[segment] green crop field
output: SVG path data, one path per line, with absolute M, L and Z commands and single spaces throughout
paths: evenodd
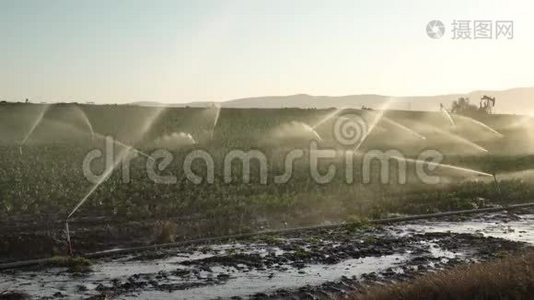
M 85 178 L 82 166 L 85 157 L 91 150 L 102 149 L 105 153 L 105 136 L 111 136 L 117 141 L 114 145 L 114 158 L 129 145 L 147 155 L 163 147 L 173 154 L 173 160 L 158 175 L 171 175 L 177 179 L 171 183 L 156 183 L 147 176 L 146 166 L 150 159 L 140 155 L 130 160 L 129 180 L 125 183 L 120 165 L 93 191 L 74 217 L 107 217 L 121 220 L 182 218 L 203 220 L 204 225 L 214 223 L 207 235 L 291 226 L 337 222 L 353 218 L 378 218 L 397 213 L 407 214 L 476 207 L 482 203 L 520 202 L 532 199 L 532 189 L 529 183 L 528 170 L 534 161 L 529 133 L 530 119 L 521 116 L 501 115 L 482 116 L 479 121 L 499 132 L 500 136 L 458 115 L 454 126 L 439 112 L 387 111 L 384 117 L 406 128 L 379 120 L 358 150 L 363 155 L 368 152 L 394 150 L 408 159 L 416 159 L 419 152 L 431 149 L 443 154 L 442 164 L 498 175 L 499 187 L 490 176 L 481 176 L 468 171 L 442 167 L 433 168 L 431 173 L 440 179 L 439 183 L 428 185 L 416 180 L 414 161 L 406 160 L 407 176 L 406 184 L 398 181 L 399 160 L 389 159 L 390 177 L 386 185 L 381 180 L 377 162 L 371 163 L 367 181 L 363 173 L 364 163 L 361 155 L 353 154 L 351 181 L 346 179 L 347 162 L 341 157 L 320 160 L 318 168 L 323 174 L 331 164 L 337 171 L 329 183 L 317 184 L 310 175 L 310 141 L 316 139 L 318 149 L 331 149 L 341 153 L 350 153 L 354 146 L 337 143 L 333 130 L 335 120 L 348 115 L 362 116 L 366 120 L 374 116 L 375 112 L 355 110 L 342 110 L 315 128 L 320 140 L 294 124 L 316 124 L 334 111 L 310 109 L 238 109 L 198 108 L 163 108 L 128 106 L 59 104 L 48 106 L 35 104 L 2 104 L 0 108 L 1 127 L 0 210 L 1 219 L 6 223 L 31 215 L 35 220 L 63 219 L 96 186 Z M 241 182 L 243 169 L 239 163 L 232 163 L 231 183 L 224 180 L 223 158 L 232 150 L 259 150 L 267 159 L 267 181 L 262 183 L 259 162 L 251 161 L 250 182 Z M 211 155 L 215 166 L 213 183 L 206 182 L 206 166 L 197 161 L 191 168 L 205 180 L 196 184 L 184 176 L 183 161 L 193 150 L 202 150 Z M 295 161 L 292 176 L 283 184 L 275 182 L 274 177 L 285 173 L 284 156 L 293 149 L 302 149 L 305 154 L 302 159 Z M 101 157 L 92 163 L 97 174 L 106 171 L 105 160 Z M 173 144 L 161 143 L 163 136 L 171 136 L 177 133 Z M 24 138 L 40 116 L 40 120 L 24 143 Z M 411 134 L 419 133 L 424 139 Z

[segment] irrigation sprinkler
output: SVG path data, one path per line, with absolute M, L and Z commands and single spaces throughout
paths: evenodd
M 496 173 L 492 173 L 492 174 L 496 188 L 498 197 L 501 198 L 502 198 L 502 191 L 498 180 L 497 177 Z M 503 206 L 507 207 L 507 206 L 505 203 Z
M 77 211 L 89 198 L 97 189 L 100 185 L 104 183 L 111 175 L 113 171 L 117 166 L 121 162 L 125 155 L 131 148 L 130 147 L 122 151 L 119 155 L 119 157 L 111 167 L 107 169 L 100 179 L 78 203 L 67 216 L 65 220 L 67 240 L 69 248 L 69 251 L 72 255 L 72 246 L 70 236 L 70 232 L 68 224 L 69 220 Z
M 72 244 L 71 245 L 70 233 L 68 221 L 68 217 L 65 222 L 65 227 L 67 240 L 68 246 L 68 253 L 71 257 L 73 255 Z
M 109 167 L 102 175 L 99 181 L 95 183 L 85 196 L 82 198 L 67 216 L 65 220 L 65 226 L 67 241 L 69 249 L 69 254 L 72 255 L 72 245 L 70 237 L 70 232 L 68 224 L 69 220 L 77 211 L 90 197 L 98 188 L 101 185 L 111 176 L 114 170 L 123 160 L 127 154 L 131 150 L 135 150 L 132 146 L 120 143 L 124 146 L 124 149 L 119 153 L 112 166 Z M 165 108 L 158 110 L 143 126 L 139 139 L 152 127 L 153 123 L 160 115 Z M 96 134 L 93 130 L 92 132 L 93 136 Z M 143 153 L 143 152 L 136 150 L 138 153 Z

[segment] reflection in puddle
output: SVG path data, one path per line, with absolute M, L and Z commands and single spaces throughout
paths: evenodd
M 534 214 L 515 216 L 516 220 L 511 220 L 504 222 L 498 218 L 496 219 L 489 217 L 485 219 L 477 219 L 459 222 L 448 222 L 432 221 L 420 222 L 416 224 L 407 224 L 401 227 L 404 235 L 413 233 L 438 232 L 466 233 L 469 234 L 480 234 L 486 237 L 500 238 L 520 242 L 528 243 L 534 246 Z
M 399 249 L 397 253 L 378 257 L 369 256 L 357 259 L 347 259 L 335 264 L 302 264 L 298 268 L 285 262 L 280 262 L 265 269 L 255 268 L 248 268 L 244 265 L 209 265 L 208 269 L 184 263 L 218 256 L 222 257 L 237 253 L 241 254 L 256 255 L 264 258 L 268 255 L 279 257 L 288 252 L 272 245 L 245 242 L 229 244 L 215 245 L 179 250 L 188 252 L 173 252 L 169 250 L 163 253 L 147 252 L 138 256 L 124 256 L 120 258 L 98 260 L 92 267 L 94 271 L 83 276 L 75 276 L 65 273 L 63 269 L 54 268 L 41 271 L 20 270 L 2 273 L 0 277 L 0 291 L 22 291 L 38 298 L 50 297 L 59 292 L 64 296 L 71 298 L 81 298 L 100 294 L 98 287 L 107 286 L 114 282 L 124 283 L 136 276 L 148 282 L 156 281 L 121 295 L 121 299 L 135 298 L 148 299 L 168 299 L 185 298 L 192 299 L 229 298 L 235 296 L 247 297 L 259 293 L 267 293 L 282 289 L 297 289 L 304 286 L 317 286 L 327 282 L 337 281 L 343 277 L 358 278 L 364 274 L 383 271 L 390 268 L 402 272 L 402 264 L 415 257 L 425 255 L 436 258 L 442 262 L 465 257 L 465 253 L 456 253 L 440 248 L 436 241 L 420 241 L 420 248 L 426 249 L 424 254 Z M 426 221 L 387 227 L 387 231 L 396 236 L 408 236 L 419 233 L 438 232 L 468 233 L 534 244 L 534 214 L 511 218 L 500 215 L 487 215 L 460 222 Z M 169 292 L 162 288 L 156 288 L 160 284 L 183 287 Z M 302 239 L 284 239 L 285 242 L 302 243 Z M 339 241 L 329 241 L 333 250 Z M 302 249 L 313 251 L 303 244 Z
M 367 273 L 380 271 L 405 261 L 406 257 L 401 255 L 390 255 L 381 257 L 368 257 L 360 259 L 350 259 L 334 265 L 312 265 L 299 270 L 295 269 L 289 269 L 285 272 L 259 271 L 252 271 L 245 273 L 236 273 L 223 285 L 189 289 L 175 292 L 173 294 L 159 291 L 148 291 L 133 297 L 139 299 L 159 299 L 172 298 L 171 295 L 179 295 L 180 298 L 191 299 L 210 299 L 218 297 L 225 298 L 229 298 L 235 296 L 247 296 L 262 292 L 267 292 L 274 291 L 278 289 L 287 289 L 296 288 L 307 285 L 319 285 L 325 282 L 336 280 L 344 276 L 351 278 L 354 276 L 358 277 L 363 274 Z

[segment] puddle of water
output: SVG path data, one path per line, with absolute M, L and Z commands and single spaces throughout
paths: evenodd
M 308 285 L 319 285 L 325 282 L 339 280 L 343 275 L 350 278 L 354 276 L 358 277 L 366 273 L 377 272 L 402 263 L 407 259 L 404 255 L 389 255 L 380 257 L 369 257 L 358 259 L 351 259 L 332 265 L 314 265 L 308 266 L 299 270 L 291 268 L 284 272 L 268 271 L 252 271 L 240 274 L 232 274 L 232 276 L 224 285 L 195 288 L 178 291 L 172 293 L 157 291 L 146 291 L 140 294 L 126 299 L 174 299 L 178 296 L 181 299 L 198 299 L 229 298 L 235 296 L 239 296 L 244 297 L 253 295 L 261 292 L 266 293 L 281 289 L 292 289 Z
M 280 255 L 284 253 L 281 248 L 257 244 L 223 244 L 208 247 L 207 255 L 197 251 L 191 254 L 183 253 L 175 253 L 162 259 L 137 260 L 135 256 L 126 256 L 110 261 L 99 261 L 92 266 L 93 272 L 87 274 L 82 277 L 69 274 L 58 268 L 54 268 L 43 271 L 18 271 L 12 275 L 4 274 L 0 275 L 0 291 L 9 290 L 23 291 L 35 297 L 49 297 L 58 292 L 71 296 L 89 296 L 99 294 L 94 290 L 99 284 L 108 285 L 111 279 L 124 280 L 135 274 L 156 274 L 161 271 L 166 272 L 174 271 L 179 268 L 184 269 L 190 268 L 179 265 L 185 261 L 203 259 L 231 252 L 250 254 L 259 254 L 263 256 L 273 253 Z M 87 293 L 78 289 L 81 285 L 88 289 Z M 184 281 L 180 278 L 171 276 L 170 278 L 179 281 Z
M 401 235 L 407 235 L 413 232 L 419 233 L 432 232 L 446 232 L 459 233 L 480 234 L 486 237 L 500 238 L 520 242 L 528 243 L 534 246 L 534 214 L 519 215 L 520 219 L 504 222 L 498 219 L 494 220 L 490 218 L 484 219 L 479 219 L 457 222 L 448 222 L 430 221 L 413 224 L 409 224 L 403 225 Z
M 454 252 L 441 248 L 437 243 L 433 242 L 421 241 L 420 243 L 428 247 L 429 250 L 432 257 L 436 258 L 440 258 L 449 259 L 456 258 L 460 256 L 463 256 L 463 254 Z
M 365 273 L 377 272 L 404 262 L 408 256 L 398 255 L 391 255 L 380 257 L 369 257 L 358 259 L 351 259 L 332 265 L 309 265 L 299 270 L 289 266 L 279 266 L 286 267 L 287 271 L 268 270 L 264 271 L 253 270 L 245 271 L 236 269 L 232 267 L 211 267 L 212 272 L 200 272 L 198 275 L 200 279 L 215 277 L 219 274 L 228 274 L 232 277 L 221 285 L 214 285 L 173 291 L 172 293 L 148 289 L 139 294 L 123 295 L 120 299 L 177 299 L 194 299 L 229 298 L 233 296 L 240 296 L 245 297 L 261 292 L 268 292 L 283 288 L 289 289 L 309 285 L 319 285 L 325 282 L 337 280 L 343 276 L 350 277 L 359 276 Z M 161 271 L 170 271 L 191 268 L 178 264 L 186 260 L 206 258 L 213 255 L 195 253 L 189 256 L 177 256 L 164 259 L 146 262 L 130 261 L 130 256 L 117 261 L 99 263 L 93 266 L 94 272 L 82 277 L 73 276 L 66 274 L 60 269 L 51 269 L 41 272 L 18 272 L 11 276 L 1 276 L 0 281 L 0 290 L 16 290 L 23 291 L 35 297 L 51 297 L 55 292 L 60 292 L 70 297 L 85 297 L 98 294 L 95 290 L 100 283 L 107 286 L 112 279 L 125 279 L 134 274 L 155 274 Z M 182 278 L 174 276 L 169 276 L 164 283 L 175 284 L 196 282 L 190 278 Z M 79 290 L 79 286 L 84 286 L 88 291 Z
M 98 294 L 95 289 L 100 283 L 106 285 L 112 279 L 124 279 L 134 274 L 153 274 L 163 271 L 169 271 L 176 270 L 181 262 L 187 260 L 207 258 L 214 254 L 203 254 L 199 252 L 191 254 L 185 254 L 181 253 L 161 260 L 137 261 L 130 261 L 133 256 L 128 256 L 108 262 L 104 261 L 96 263 L 92 266 L 93 272 L 80 276 L 76 276 L 66 273 L 62 268 L 53 268 L 42 271 L 17 271 L 13 275 L 3 274 L 0 277 L 0 291 L 9 290 L 14 290 L 23 291 L 35 297 L 49 297 L 58 291 L 68 296 L 81 295 L 88 296 Z M 87 288 L 87 292 L 78 290 L 81 285 Z
M 333 265 L 308 265 L 301 269 L 288 266 L 277 266 L 267 270 L 237 269 L 233 267 L 215 266 L 211 267 L 211 272 L 201 271 L 191 276 L 182 277 L 171 275 L 161 280 L 160 284 L 204 284 L 221 274 L 231 275 L 226 281 L 213 281 L 211 285 L 202 286 L 168 292 L 158 291 L 149 285 L 139 294 L 122 295 L 120 299 L 195 299 L 228 298 L 235 296 L 247 297 L 259 293 L 268 293 L 280 289 L 295 289 L 308 285 L 319 285 L 326 282 L 339 280 L 343 276 L 350 277 L 358 277 L 365 273 L 378 272 L 390 268 L 403 270 L 397 267 L 417 254 L 409 253 L 404 255 L 398 254 L 380 257 L 370 257 L 346 260 Z M 152 276 L 162 271 L 170 274 L 177 269 L 190 270 L 195 267 L 180 264 L 187 261 L 234 253 L 266 255 L 273 252 L 276 256 L 286 253 L 279 248 L 259 243 L 248 244 L 244 243 L 210 245 L 205 252 L 173 253 L 171 248 L 167 251 L 168 255 L 163 258 L 149 259 L 133 256 L 125 256 L 119 259 L 97 261 L 93 266 L 94 271 L 83 277 L 72 276 L 59 269 L 49 269 L 45 271 L 19 271 L 12 273 L 0 273 L 0 291 L 9 290 L 23 291 L 35 297 L 50 297 L 58 291 L 70 298 L 77 298 L 91 296 L 97 294 L 96 288 L 100 283 L 107 287 L 114 278 L 124 283 L 132 274 L 148 274 Z M 504 222 L 503 218 L 487 216 L 459 222 L 424 221 L 412 224 L 406 224 L 390 227 L 392 233 L 404 236 L 416 233 L 434 232 L 475 233 L 490 237 L 502 238 L 514 241 L 526 242 L 534 245 L 534 214 L 520 215 L 520 219 Z M 442 249 L 434 241 L 420 242 L 429 248 L 430 256 L 444 260 L 465 256 L 461 253 L 456 253 Z

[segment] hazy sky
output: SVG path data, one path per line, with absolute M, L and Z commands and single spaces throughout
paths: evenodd
M 17 100 L 28 98 L 33 100 L 62 101 L 127 102 L 149 100 L 167 102 L 184 102 L 202 100 L 218 101 L 241 97 L 306 93 L 316 95 L 338 95 L 372 93 L 400 96 L 465 92 L 476 89 L 503 89 L 521 86 L 534 86 L 534 5 L 532 1 L 427 1 L 355 1 L 274 0 L 212 1 L 60 1 L 0 0 L 0 99 Z M 451 23 L 455 20 L 514 20 L 514 39 L 468 40 L 452 40 Z M 446 25 L 445 37 L 437 40 L 429 39 L 424 28 L 431 19 L 441 19 Z

